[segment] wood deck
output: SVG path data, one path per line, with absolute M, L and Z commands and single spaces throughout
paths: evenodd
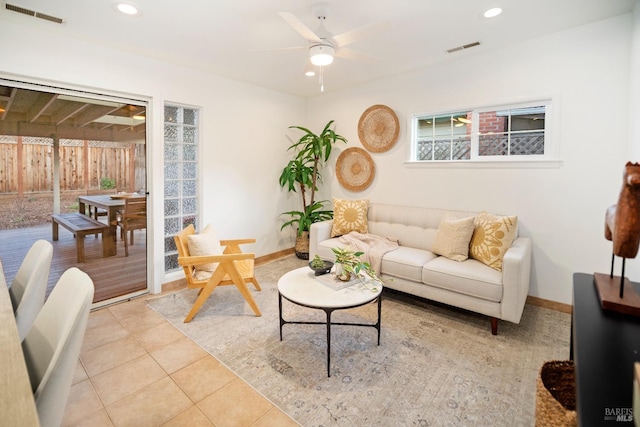
M 43 239 L 52 243 L 54 249 L 47 291 L 47 297 L 64 271 L 71 267 L 77 267 L 86 272 L 93 279 L 95 288 L 94 303 L 106 300 L 138 291 L 143 291 L 147 289 L 146 230 L 135 230 L 134 246 L 129 246 L 129 256 L 125 257 L 124 243 L 118 235 L 117 244 L 117 256 L 103 258 L 101 237 L 87 236 L 84 243 L 85 258 L 83 263 L 77 263 L 76 241 L 72 233 L 60 227 L 58 242 L 52 240 L 52 225 L 48 223 L 41 226 L 6 230 L 0 230 L 0 258 L 2 262 L 7 283 L 11 283 L 24 257 L 31 246 L 36 240 Z

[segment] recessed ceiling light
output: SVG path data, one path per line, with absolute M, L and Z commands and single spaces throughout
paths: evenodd
M 502 13 L 502 9 L 498 7 L 494 7 L 496 8 L 492 8 L 485 11 L 483 15 L 487 18 L 492 18 L 497 16 L 501 14 Z
M 116 2 L 115 4 L 116 10 L 124 14 L 132 16 L 137 16 L 141 15 L 141 13 L 138 8 L 134 4 L 126 2 Z

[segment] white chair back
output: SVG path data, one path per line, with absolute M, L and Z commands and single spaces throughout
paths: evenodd
M 63 273 L 37 317 L 31 329 L 22 343 L 25 359 L 33 391 L 40 422 L 43 427 L 56 426 L 61 424 L 75 369 L 78 359 L 94 294 L 94 286 L 90 276 L 75 267 L 69 269 Z
M 20 340 L 23 340 L 32 326 L 33 322 L 44 304 L 50 269 L 53 251 L 53 247 L 51 243 L 45 240 L 38 240 L 30 248 L 21 264 L 17 273 L 9 288 L 10 296 L 14 311 Z

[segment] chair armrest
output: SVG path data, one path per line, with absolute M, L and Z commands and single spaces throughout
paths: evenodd
M 314 256 L 318 253 L 317 248 L 320 242 L 327 240 L 331 238 L 331 232 L 332 228 L 333 220 L 328 220 L 324 221 L 318 222 L 311 224 L 310 229 L 309 254 L 309 259 L 313 259 Z
M 211 255 L 199 256 L 178 257 L 178 261 L 179 265 L 184 266 L 191 266 L 203 264 L 220 262 L 227 261 L 235 261 L 246 260 L 255 258 L 255 253 L 234 253 L 232 254 Z
M 517 237 L 505 254 L 503 260 L 503 294 L 501 304 L 501 319 L 515 323 L 519 323 L 529 291 L 532 243 L 530 238 L 525 237 Z
M 244 239 L 236 239 L 224 240 L 220 240 L 220 245 L 222 246 L 233 245 L 246 244 L 255 243 L 257 239 L 253 238 L 246 238 Z

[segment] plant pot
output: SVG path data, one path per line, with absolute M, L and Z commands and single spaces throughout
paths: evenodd
M 309 231 L 303 231 L 300 236 L 296 237 L 295 249 L 295 253 L 297 257 L 301 259 L 308 260 L 309 258 Z
M 323 267 L 317 267 L 311 266 L 312 262 L 309 262 L 309 267 L 314 271 L 316 276 L 319 276 L 324 274 L 328 274 L 331 270 L 333 266 L 333 262 L 324 260 L 324 264 Z
M 349 272 L 345 272 L 343 269 L 343 265 L 338 263 L 334 265 L 336 266 L 335 271 L 336 278 L 342 281 L 348 282 L 351 278 L 351 274 Z

